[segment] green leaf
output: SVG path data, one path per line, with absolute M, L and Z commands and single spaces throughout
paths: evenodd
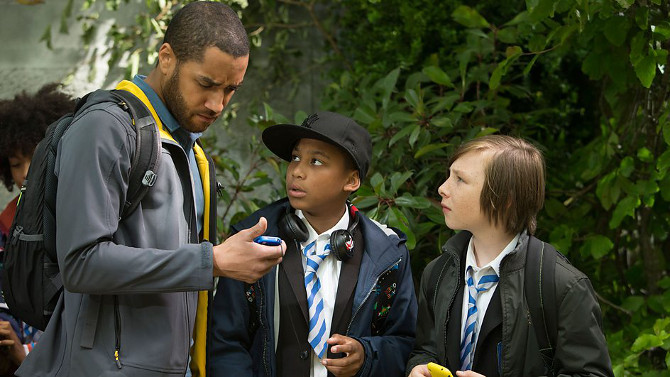
M 582 249 L 582 255 L 588 255 L 592 256 L 595 260 L 599 260 L 606 255 L 613 249 L 614 245 L 612 241 L 608 238 L 602 235 L 595 235 L 587 238 L 584 242 Z
M 484 17 L 483 17 L 475 10 L 466 6 L 462 5 L 456 8 L 452 14 L 452 18 L 458 23 L 466 27 L 471 28 L 484 28 L 489 27 L 489 24 Z
M 421 126 L 417 124 L 418 125 L 415 125 L 413 130 L 409 138 L 409 144 L 413 147 L 420 134 L 421 130 Z
M 361 208 L 362 209 L 367 208 L 378 205 L 379 201 L 379 199 L 375 196 L 364 196 L 366 197 L 357 196 L 353 201 L 357 208 Z
M 636 352 L 641 352 L 652 348 L 661 346 L 664 342 L 658 336 L 650 334 L 643 334 L 636 339 L 631 348 L 631 351 Z
M 374 122 L 377 118 L 376 112 L 372 109 L 366 106 L 362 106 L 357 108 L 354 112 L 354 119 L 364 124 L 369 124 Z
M 417 93 L 414 89 L 408 89 L 405 94 L 404 99 L 410 104 L 412 108 L 417 109 L 419 106 L 419 97 Z
M 637 190 L 640 195 L 648 195 L 656 193 L 659 191 L 659 187 L 657 183 L 654 181 L 645 180 L 641 180 L 636 182 L 636 184 Z
M 620 201 L 617 205 L 615 209 L 609 222 L 610 229 L 614 229 L 618 227 L 626 216 L 634 217 L 635 213 L 635 209 L 641 204 L 639 197 L 635 196 L 628 196 Z
M 461 102 L 457 104 L 453 110 L 454 112 L 467 113 L 471 113 L 474 108 L 474 106 L 469 102 Z
M 652 82 L 655 76 L 656 72 L 656 59 L 652 56 L 646 56 L 633 66 L 636 74 L 642 85 L 646 88 L 650 88 Z
M 635 20 L 638 27 L 642 30 L 646 30 L 648 26 L 649 11 L 649 7 L 639 7 L 636 9 L 635 16 Z
M 634 170 L 635 168 L 634 163 L 634 159 L 630 156 L 626 156 L 621 162 L 619 170 L 619 173 L 625 177 L 629 177 Z
M 649 163 L 649 162 L 653 162 L 654 158 L 654 157 L 652 153 L 648 148 L 644 147 L 643 147 L 638 150 L 637 155 L 637 156 L 641 161 Z
M 656 24 L 652 26 L 653 32 L 656 39 L 658 39 L 662 41 L 666 40 L 670 38 L 670 22 L 666 21 L 661 21 Z
M 616 0 L 616 1 L 622 8 L 627 9 L 633 4 L 634 4 L 635 0 Z
M 412 124 L 405 127 L 398 132 L 393 136 L 389 142 L 389 147 L 393 146 L 397 141 L 408 136 L 416 127 L 420 127 L 416 124 Z
M 668 149 L 660 156 L 657 162 L 656 166 L 657 170 L 663 172 L 670 168 L 670 149 Z
M 378 195 L 378 196 L 382 196 L 385 195 L 384 189 L 383 186 L 384 183 L 382 175 L 379 173 L 375 173 L 370 179 L 370 185 L 372 186 L 374 193 Z
M 447 74 L 443 70 L 436 66 L 430 66 L 423 68 L 422 72 L 428 76 L 432 81 L 438 84 L 449 87 L 453 87 L 451 80 Z
M 407 181 L 413 174 L 413 172 L 411 171 L 407 171 L 403 173 L 395 172 L 391 177 L 391 184 L 389 189 L 388 194 L 392 195 L 396 195 L 397 191 L 401 185 Z
M 518 33 L 519 35 L 517 28 L 513 27 L 508 27 L 498 30 L 497 35 L 498 40 L 499 40 L 504 43 L 511 44 L 517 43 Z
M 491 90 L 495 90 L 499 86 L 501 79 L 506 73 L 510 65 L 521 55 L 522 51 L 519 46 L 511 46 L 506 49 L 506 55 L 507 57 L 504 61 L 500 62 L 494 70 L 489 80 L 489 86 Z
M 630 28 L 630 24 L 628 18 L 623 16 L 613 16 L 607 20 L 604 29 L 604 34 L 608 41 L 612 44 L 616 46 L 621 46 L 625 42 L 628 31 Z
M 640 310 L 644 304 L 645 302 L 644 298 L 641 296 L 627 296 L 623 301 L 621 305 L 623 308 L 628 310 L 632 312 L 636 312 Z
M 664 140 L 667 145 L 670 145 L 670 120 L 666 117 L 665 116 L 665 120 L 662 125 L 662 132 Z
M 480 137 L 488 135 L 493 134 L 499 131 L 499 129 L 490 127 L 486 127 L 478 132 L 475 137 Z
M 448 143 L 432 143 L 434 144 L 429 144 L 422 147 L 415 153 L 414 158 L 417 159 L 428 153 L 433 152 L 431 151 L 442 149 L 448 146 L 450 144 Z
M 395 198 L 395 204 L 401 207 L 406 207 L 418 209 L 424 209 L 430 207 L 431 203 L 428 199 L 420 197 L 415 197 L 405 192 L 402 196 Z

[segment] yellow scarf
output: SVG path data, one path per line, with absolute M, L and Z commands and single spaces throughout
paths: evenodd
M 190 367 L 193 377 L 204 377 L 206 373 L 205 365 L 206 361 L 207 310 L 208 308 L 208 291 L 204 290 L 199 292 L 197 310 L 193 336 L 194 344 L 191 350 L 191 360 Z M 207 159 L 203 150 L 198 144 L 194 144 L 194 148 L 195 156 L 202 182 L 205 205 L 203 217 L 203 234 L 209 234 L 210 206 L 210 184 L 209 167 Z M 136 85 L 130 81 L 124 80 L 117 85 L 116 89 L 126 90 L 130 92 L 140 99 L 147 107 L 153 116 L 159 128 L 161 138 L 175 141 L 171 135 L 165 130 L 154 108 L 142 90 Z

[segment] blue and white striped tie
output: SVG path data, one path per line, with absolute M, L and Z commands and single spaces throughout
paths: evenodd
M 320 281 L 316 273 L 322 261 L 326 258 L 330 251 L 330 245 L 328 244 L 319 252 L 316 250 L 315 241 L 306 246 L 303 250 L 303 254 L 307 257 L 304 282 L 307 296 L 307 303 L 309 310 L 309 330 L 308 341 L 320 359 L 322 358 L 327 348 L 326 340 L 329 334 L 326 334 L 326 327 L 325 316 L 323 310 L 324 305 L 322 295 L 320 291 L 321 287 Z
M 472 369 L 472 366 L 477 338 L 477 325 L 478 311 L 476 303 L 480 292 L 487 291 L 499 281 L 499 277 L 495 273 L 482 276 L 475 287 L 473 279 L 474 272 L 471 266 L 468 269 L 468 276 L 467 283 L 469 296 L 468 303 L 468 309 L 467 316 L 464 328 L 464 335 L 460 346 L 461 350 L 460 356 L 461 368 L 464 371 Z

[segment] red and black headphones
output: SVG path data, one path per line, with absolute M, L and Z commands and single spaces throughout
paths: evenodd
M 349 209 L 350 219 L 348 228 L 346 230 L 340 229 L 332 232 L 330 238 L 331 253 L 335 255 L 338 260 L 345 261 L 352 257 L 354 253 L 354 243 L 352 234 L 359 221 L 358 210 L 353 204 L 347 203 L 347 208 Z M 279 222 L 279 229 L 286 235 L 298 242 L 304 242 L 308 240 L 309 234 L 307 227 L 304 223 L 293 211 L 292 206 L 287 206 L 286 213 Z

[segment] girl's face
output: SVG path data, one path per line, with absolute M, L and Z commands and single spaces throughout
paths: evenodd
M 31 156 L 25 156 L 20 153 L 9 158 L 9 164 L 12 177 L 16 186 L 20 189 L 26 177 L 31 160 Z
M 438 192 L 442 198 L 441 203 L 446 225 L 452 230 L 465 230 L 476 233 L 489 227 L 490 223 L 488 218 L 481 210 L 480 200 L 482 189 L 485 179 L 485 167 L 491 157 L 489 152 L 471 151 L 461 156 L 450 166 L 447 180 L 439 187 Z

